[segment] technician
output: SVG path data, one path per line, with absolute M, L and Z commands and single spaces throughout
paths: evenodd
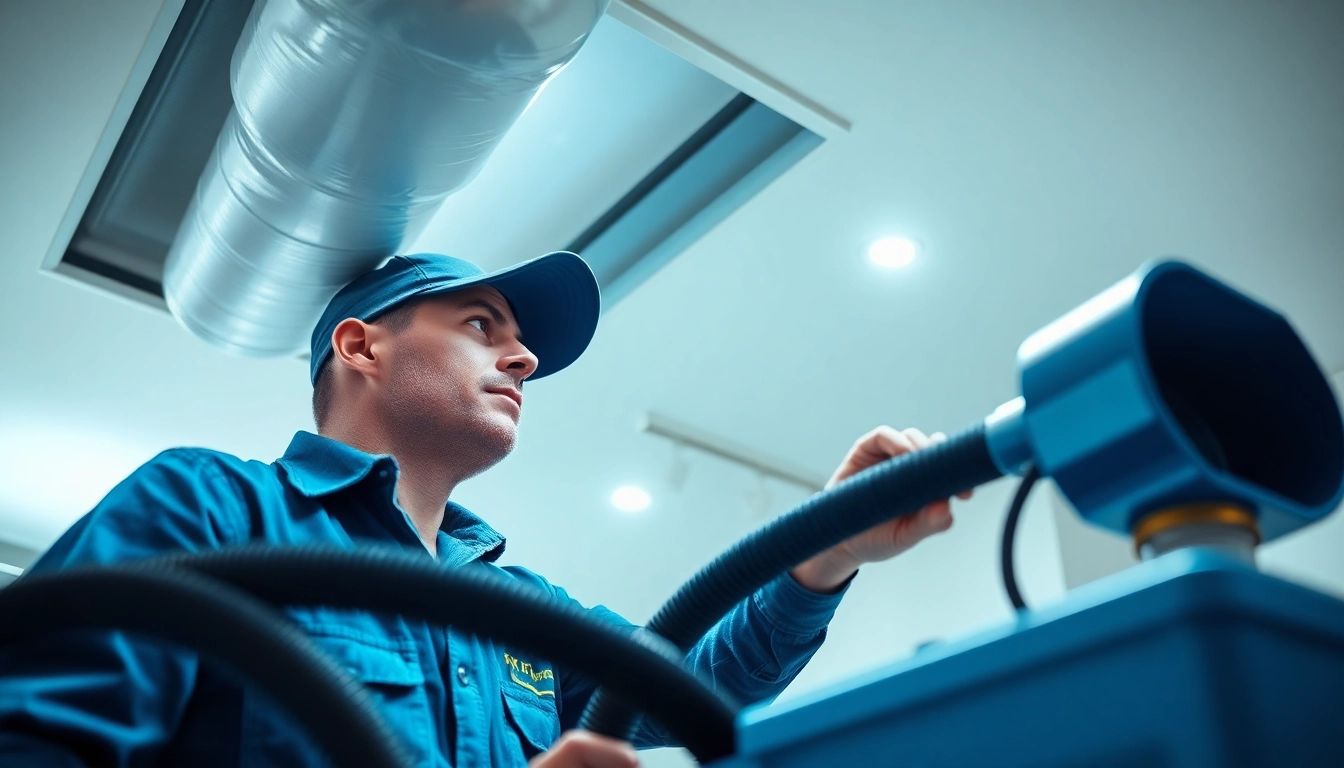
M 573 254 L 555 253 L 488 275 L 469 262 L 437 255 L 399 256 L 347 285 L 330 301 L 311 338 L 311 373 L 316 434 L 299 431 L 282 457 L 269 465 L 195 447 L 167 450 L 137 470 L 67 532 L 30 570 L 39 574 L 86 563 L 114 563 L 176 550 L 199 551 L 259 541 L 280 545 L 395 546 L 434 557 L 447 567 L 489 568 L 568 601 L 565 591 L 522 567 L 494 565 L 506 546 L 504 536 L 450 498 L 458 484 L 500 462 L 514 447 L 526 381 L 558 372 L 582 354 L 597 328 L 598 284 L 584 262 Z M 0 766 L 315 766 L 326 762 L 278 706 L 185 651 L 102 631 L 49 637 L 0 654 Z M 533 766 L 537 768 L 627 768 L 638 764 L 632 746 L 573 729 L 594 688 L 591 682 L 542 658 L 447 627 L 355 611 L 292 607 L 287 614 L 366 685 L 417 766 Z M 889 558 L 953 523 L 948 500 L 866 532 L 792 569 L 737 606 L 688 654 L 687 665 L 737 701 L 757 701 L 778 696 L 818 648 L 845 587 L 861 564 Z M 918 430 L 882 427 L 860 438 L 830 481 L 933 442 Z M 660 729 L 642 724 L 634 742 L 641 747 L 668 744 Z M 591 614 L 624 627 L 633 626 L 600 605 Z M 600 553 L 575 551 L 574 557 L 594 560 Z

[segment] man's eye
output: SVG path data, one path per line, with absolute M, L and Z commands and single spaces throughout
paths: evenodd
M 474 318 L 467 321 L 469 324 L 473 324 L 483 333 L 487 332 L 488 321 L 483 318 Z

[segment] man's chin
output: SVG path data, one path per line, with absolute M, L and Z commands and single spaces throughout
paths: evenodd
M 494 456 L 487 466 L 493 465 L 507 456 L 517 444 L 518 424 L 507 414 L 490 414 L 490 418 L 483 419 L 474 432 L 474 440 L 481 453 Z

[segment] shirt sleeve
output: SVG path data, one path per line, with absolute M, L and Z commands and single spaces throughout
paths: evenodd
M 57 635 L 0 650 L 0 765 L 51 766 L 150 766 L 177 726 L 193 688 L 198 668 L 195 654 L 129 638 L 124 633 L 87 631 Z M 75 524 L 28 572 L 48 573 L 79 564 L 113 563 L 175 550 L 198 551 L 241 540 L 240 495 L 210 453 L 182 449 L 158 455 L 111 491 L 96 508 Z
M 822 644 L 829 623 L 849 584 L 834 594 L 820 594 L 804 588 L 786 572 L 743 601 L 718 622 L 687 654 L 685 666 L 728 698 L 742 705 L 773 700 L 792 682 Z M 561 672 L 561 725 L 564 730 L 574 728 L 595 686 L 583 677 Z M 669 735 L 655 724 L 644 719 L 639 726 L 632 741 L 639 748 L 675 746 Z M 598 618 L 633 630 L 634 625 L 601 605 L 589 610 Z M 555 588 L 561 599 L 572 599 L 561 589 Z

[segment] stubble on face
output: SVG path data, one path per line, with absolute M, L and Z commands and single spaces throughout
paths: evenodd
M 516 412 L 511 413 L 498 395 L 487 393 L 487 387 L 515 387 L 514 378 L 497 368 L 500 353 L 482 344 L 459 326 L 460 313 L 454 310 L 454 297 L 447 297 L 441 306 L 430 301 L 417 308 L 411 327 L 399 335 L 386 385 L 386 419 L 400 441 L 427 455 L 448 457 L 471 474 L 482 472 L 502 460 L 512 451 L 517 439 Z

